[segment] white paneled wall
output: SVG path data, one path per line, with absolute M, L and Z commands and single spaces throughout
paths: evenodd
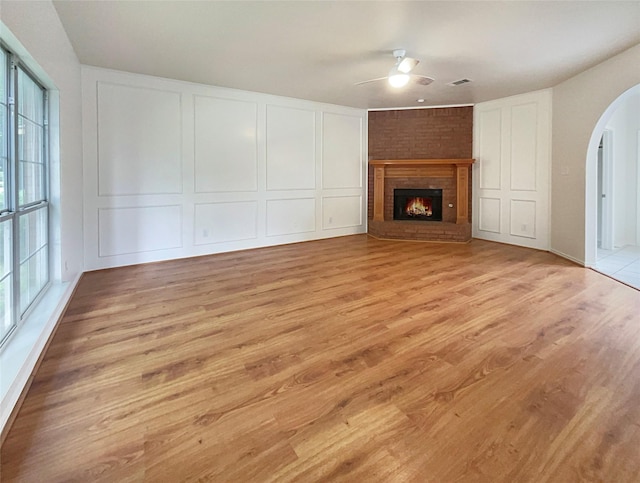
M 362 117 L 354 115 L 345 115 L 326 113 L 323 117 L 323 170 L 322 177 L 325 188 L 345 188 L 362 187 L 363 173 L 363 165 L 349 162 L 350 159 L 358 159 L 363 157 L 363 142 L 356 143 L 351 141 L 362 137 Z
M 99 242 L 98 253 L 100 257 L 106 257 L 178 248 L 182 247 L 181 227 L 180 222 L 182 218 L 180 205 L 172 205 L 170 206 L 148 206 L 121 208 L 98 208 L 98 215 Z
M 254 201 L 242 201 L 238 202 L 223 202 L 196 204 L 195 209 L 194 236 L 195 244 L 201 245 L 205 244 L 255 239 L 258 237 L 257 223 L 258 219 L 258 203 Z M 235 216 L 229 216 L 229 213 L 235 213 Z
M 295 198 L 293 199 L 267 200 L 267 236 L 274 236 L 298 233 L 309 233 L 315 231 L 316 221 L 315 213 L 316 201 L 314 198 Z
M 180 93 L 161 90 L 152 90 L 106 82 L 96 82 L 97 102 L 97 133 L 98 195 L 105 196 L 182 193 L 181 170 L 182 115 Z
M 258 103 L 199 96 L 194 96 L 195 120 L 194 125 L 195 173 L 195 191 L 199 193 L 257 191 L 258 186 L 257 127 Z
M 266 105 L 266 145 L 267 177 L 267 190 L 287 190 L 316 189 L 316 141 L 315 114 L 314 110 L 293 108 L 271 105 Z
M 350 108 L 156 78 L 83 66 L 84 184 L 85 265 L 88 270 L 366 232 L 365 174 L 366 152 L 366 111 Z
M 354 196 L 335 196 L 323 197 L 323 229 L 356 227 L 362 225 L 362 212 L 361 208 L 363 201 L 360 195 Z
M 549 194 L 551 111 L 551 92 L 546 90 L 478 104 L 474 108 L 474 156 L 476 160 L 473 169 L 473 237 L 545 250 L 549 248 Z

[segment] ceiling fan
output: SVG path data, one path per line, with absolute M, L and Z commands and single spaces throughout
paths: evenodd
M 393 51 L 393 55 L 396 59 L 396 63 L 389 72 L 388 76 L 379 78 L 372 79 L 356 83 L 355 85 L 360 85 L 383 80 L 387 80 L 392 87 L 399 88 L 408 84 L 410 80 L 418 84 L 426 86 L 434 81 L 434 79 L 423 75 L 411 74 L 410 73 L 420 61 L 410 57 L 406 57 L 406 51 L 403 49 L 397 49 Z

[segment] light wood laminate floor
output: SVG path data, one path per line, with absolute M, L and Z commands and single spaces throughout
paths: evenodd
M 363 235 L 86 273 L 52 342 L 22 408 L 1 450 L 1 481 L 50 482 L 64 481 L 153 482 L 203 481 L 506 482 L 640 481 L 640 291 L 547 253 L 477 240 L 465 245 L 381 241 Z

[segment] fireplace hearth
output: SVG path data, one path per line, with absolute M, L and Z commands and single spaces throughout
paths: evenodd
M 399 220 L 424 221 L 442 221 L 442 189 L 394 189 L 394 203 L 393 220 Z
M 475 159 L 397 159 L 395 160 L 370 160 L 370 176 L 368 233 L 375 237 L 386 239 L 465 243 L 471 240 L 470 200 L 471 196 L 470 169 Z M 397 220 L 394 206 L 395 190 L 404 189 L 435 188 L 442 189 L 441 200 L 436 200 L 427 194 L 412 196 L 423 199 L 411 201 L 407 214 L 407 201 L 401 206 L 407 218 Z M 419 219 L 422 223 L 412 222 Z

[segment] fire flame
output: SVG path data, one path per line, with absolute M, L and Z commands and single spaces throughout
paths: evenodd
M 431 200 L 427 198 L 415 197 L 408 200 L 405 211 L 407 215 L 412 216 L 432 216 Z

